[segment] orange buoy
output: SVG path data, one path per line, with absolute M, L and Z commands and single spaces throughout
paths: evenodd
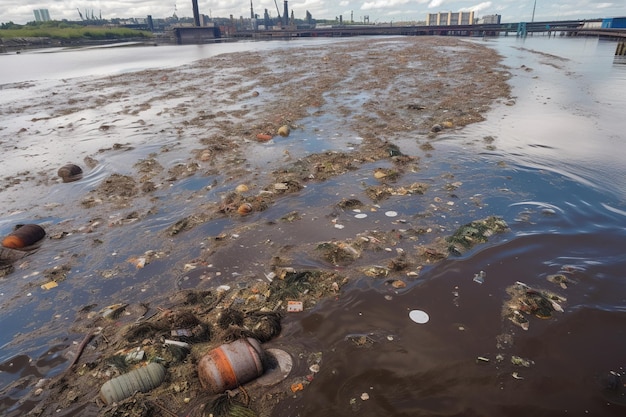
M 256 138 L 260 141 L 267 141 L 271 140 L 273 136 L 268 134 L 260 133 L 256 135 Z
M 45 230 L 41 226 L 34 224 L 28 224 L 20 226 L 20 227 L 3 239 L 2 246 L 12 249 L 22 249 L 27 248 L 36 244 L 44 238 L 46 234 Z

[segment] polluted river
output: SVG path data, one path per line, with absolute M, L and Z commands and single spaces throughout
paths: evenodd
M 626 410 L 626 253 L 626 149 L 623 119 L 626 85 L 626 63 L 614 57 L 616 42 L 595 39 L 535 36 L 526 38 L 462 39 L 443 37 L 326 39 L 183 46 L 114 45 L 110 47 L 37 50 L 0 55 L 0 238 L 0 414 L 8 416 L 490 416 L 623 415 Z

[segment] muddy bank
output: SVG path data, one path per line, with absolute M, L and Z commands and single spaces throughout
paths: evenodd
M 5 308 L 14 308 L 27 299 L 42 309 L 70 320 L 57 320 L 31 334 L 16 334 L 11 345 L 56 330 L 86 337 L 71 337 L 85 353 L 66 369 L 49 379 L 25 378 L 10 384 L 4 392 L 28 392 L 21 400 L 6 400 L 2 406 L 41 415 L 150 415 L 155 413 L 201 415 L 215 399 L 201 389 L 194 366 L 205 351 L 220 344 L 246 336 L 280 345 L 280 320 L 291 301 L 301 301 L 304 309 L 313 308 L 321 298 L 340 297 L 343 286 L 361 279 L 378 280 L 379 285 L 400 288 L 418 277 L 421 267 L 461 252 L 506 227 L 495 219 L 478 216 L 463 230 L 441 218 L 440 213 L 459 218 L 463 181 L 453 175 L 415 180 L 423 159 L 436 152 L 438 136 L 483 119 L 490 106 L 500 100 L 509 101 L 508 73 L 492 50 L 471 42 L 448 38 L 354 40 L 338 44 L 225 55 L 172 70 L 151 70 L 93 80 L 70 80 L 44 91 L 35 102 L 28 92 L 39 87 L 28 83 L 1 86 L 9 94 L 26 93 L 1 111 L 2 180 L 0 186 L 3 233 L 21 221 L 44 224 L 49 237 L 38 251 L 7 268 L 4 281 L 20 275 L 23 279 L 6 290 Z M 96 397 L 101 383 L 138 365 L 110 359 L 129 354 L 128 350 L 144 351 L 143 361 L 158 359 L 169 367 L 165 383 L 148 394 L 137 394 L 117 405 L 105 405 Z M 262 415 L 268 415 L 275 404 L 307 383 L 320 355 L 303 347 L 298 354 L 300 369 L 272 387 L 251 386 L 232 399 Z M 65 185 L 56 170 L 70 161 L 81 165 L 86 174 L 80 181 Z M 189 353 L 172 352 L 163 341 L 179 330 L 188 331 Z M 46 293 L 39 286 L 53 281 L 59 285 Z M 396 207 L 420 204 L 420 209 L 403 212 Z M 486 148 L 494 138 L 476 138 Z M 479 197 L 464 200 L 480 208 Z M 393 200 L 396 211 L 385 205 Z

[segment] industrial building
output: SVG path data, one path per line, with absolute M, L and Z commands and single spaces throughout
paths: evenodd
M 477 24 L 500 24 L 501 22 L 501 15 L 497 14 L 492 14 L 494 15 L 487 15 L 482 17 L 477 20 Z
M 36 22 L 40 22 L 51 21 L 51 20 L 48 9 L 36 9 L 34 11 L 33 10 Z
M 626 28 L 626 17 L 616 17 L 612 18 L 607 18 L 602 20 L 602 24 L 601 26 L 602 28 L 613 29 L 622 29 Z
M 428 26 L 439 26 L 462 25 L 469 25 L 474 24 L 474 12 L 473 11 L 469 12 L 441 12 L 427 15 L 426 24 Z

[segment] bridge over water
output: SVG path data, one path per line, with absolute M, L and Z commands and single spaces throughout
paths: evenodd
M 305 28 L 294 28 L 288 27 L 279 29 L 259 30 L 238 30 L 229 36 L 236 38 L 253 38 L 257 39 L 311 37 L 339 37 L 385 35 L 422 36 L 430 35 L 443 36 L 493 36 L 514 34 L 518 36 L 524 36 L 535 33 L 545 33 L 552 34 L 557 32 L 569 35 L 602 36 L 618 38 L 626 38 L 626 29 L 610 29 L 600 28 L 586 29 L 592 24 L 601 22 L 601 18 L 596 20 L 581 20 L 509 23 L 495 24 L 455 25 L 443 26 L 417 26 L 395 25 L 339 25 L 327 27 Z

